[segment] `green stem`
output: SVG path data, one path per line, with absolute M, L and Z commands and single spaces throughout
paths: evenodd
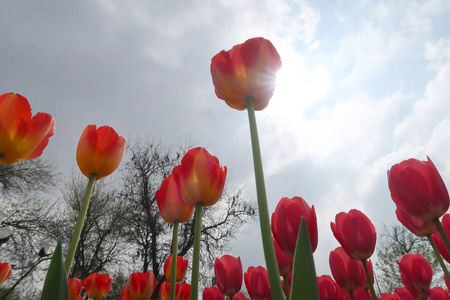
M 424 300 L 428 300 L 428 296 L 425 291 L 426 290 L 421 290 L 423 295 L 424 295 Z
M 194 235 L 193 256 L 192 269 L 191 284 L 191 288 L 190 299 L 198 299 L 198 293 L 199 271 L 200 250 L 201 232 L 202 210 L 202 202 L 197 202 L 195 209 L 195 224 Z
M 286 293 L 285 292 L 286 296 L 286 299 L 289 299 L 289 285 L 287 275 L 283 275 L 283 280 Z
M 4 154 L 0 154 L 0 162 L 3 160 L 4 156 Z
M 438 231 L 445 245 L 448 252 L 450 253 L 450 241 L 443 228 L 441 222 L 440 224 L 439 218 L 436 218 L 432 220 L 437 228 Z
M 97 175 L 91 174 L 81 206 L 74 232 L 70 243 L 67 255 L 65 261 L 65 266 L 66 276 L 69 277 L 69 274 L 72 263 L 78 244 L 83 227 L 85 218 L 87 213 L 92 192 Z
M 178 232 L 179 222 L 175 220 L 174 224 L 173 233 L 172 254 L 171 278 L 170 285 L 170 300 L 175 300 L 175 294 L 177 266 L 177 262 L 178 242 Z
M 437 258 L 440 265 L 448 282 L 450 283 L 450 275 L 448 270 L 437 248 L 435 243 L 430 234 L 426 236 L 432 247 L 436 257 Z
M 270 226 L 270 220 L 267 201 L 263 171 L 262 161 L 259 142 L 254 106 L 253 97 L 250 96 L 245 99 L 247 106 L 253 153 L 253 157 L 255 176 L 260 224 L 265 260 L 269 277 L 269 281 L 273 298 L 276 299 L 283 299 L 283 293 L 276 258 Z
M 366 289 L 365 291 L 367 299 L 370 300 L 372 300 L 370 296 L 369 291 Z
M 375 290 L 374 289 L 373 283 L 371 278 L 370 273 L 368 268 L 366 259 L 362 259 L 364 260 L 361 260 L 362 264 L 363 264 L 364 270 L 366 274 L 367 282 L 368 282 L 371 294 L 371 296 L 373 299 L 377 299 Z
M 354 300 L 354 292 L 353 291 L 349 291 L 350 296 L 351 300 Z

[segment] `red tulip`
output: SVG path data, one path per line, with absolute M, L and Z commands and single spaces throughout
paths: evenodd
M 216 203 L 221 197 L 223 192 L 227 171 L 227 167 L 222 167 L 217 157 L 210 154 L 205 148 L 198 147 L 188 151 L 181 160 L 181 164 L 175 167 L 172 172 L 174 179 L 179 187 L 184 202 L 189 205 L 194 206 L 199 202 L 201 202 L 203 206 L 210 206 Z
M 406 160 L 398 164 L 394 165 L 388 173 L 388 183 L 392 198 L 398 207 L 410 215 L 420 220 L 426 221 L 430 221 L 434 219 L 439 218 L 448 210 L 450 202 L 447 189 L 438 171 L 432 161 L 428 157 L 428 161 L 422 161 L 415 159 Z
M 119 300 L 134 300 L 131 297 L 129 290 L 129 285 L 127 285 L 122 289 Z
M 76 300 L 79 298 L 82 288 L 82 280 L 77 278 L 70 278 L 68 279 L 69 295 L 69 300 Z
M 10 263 L 6 262 L 1 263 L 0 261 L 0 285 L 8 279 L 12 272 L 12 268 Z
M 240 257 L 236 258 L 230 255 L 223 255 L 220 259 L 216 257 L 214 267 L 217 284 L 220 290 L 225 296 L 232 297 L 240 291 L 242 285 L 243 275 L 242 265 Z
M 221 293 L 219 288 L 214 286 L 213 287 L 205 288 L 202 295 L 202 299 L 205 300 L 225 300 L 225 296 Z
M 421 291 L 429 289 L 430 285 L 432 279 L 433 271 L 428 261 L 420 254 L 405 254 L 398 263 L 400 268 L 401 273 L 403 282 L 410 292 L 411 294 L 411 291 L 408 286 L 410 285 L 414 288 Z
M 450 263 L 450 255 L 442 239 L 441 235 L 437 232 L 432 235 L 432 237 L 438 250 L 441 255 L 446 261 Z M 447 236 L 450 236 L 450 214 L 445 214 L 441 220 L 441 224 Z
M 337 300 L 336 295 L 337 285 L 329 275 L 323 275 L 319 277 L 317 277 L 317 278 L 320 297 L 321 300 Z
M 254 300 L 270 300 L 272 299 L 267 270 L 263 266 L 254 267 L 250 266 L 244 276 L 244 281 L 250 298 Z
M 190 295 L 191 285 L 186 283 L 176 283 L 175 292 L 175 300 L 188 300 L 190 299 Z M 164 281 L 161 286 L 160 289 L 159 295 L 161 300 L 169 300 L 170 298 L 170 283 L 166 281 Z
M 217 97 L 225 101 L 231 108 L 243 110 L 247 108 L 245 100 L 248 96 L 254 98 L 254 106 L 255 110 L 263 110 L 267 105 L 274 92 L 276 80 L 275 79 L 277 71 L 281 68 L 281 61 L 280 57 L 272 43 L 264 38 L 259 37 L 250 39 L 242 44 L 236 45 L 230 50 L 226 51 L 222 51 L 213 57 L 211 63 L 211 74 Z
M 113 173 L 117 168 L 121 162 L 125 151 L 126 143 L 125 138 L 118 135 L 114 129 L 108 126 L 104 126 L 97 129 L 95 125 L 89 125 L 83 132 L 78 143 L 77 154 L 77 162 L 80 169 L 83 174 L 88 177 L 94 174 L 96 175 L 96 179 L 101 179 Z
M 237 293 L 234 297 L 233 295 L 233 300 L 247 300 L 248 298 L 241 292 Z
M 305 219 L 307 226 L 312 249 L 313 253 L 317 247 L 318 240 L 317 221 L 314 206 L 310 207 L 302 197 L 293 197 L 292 199 L 284 197 L 278 203 L 274 213 L 272 214 L 271 225 L 273 236 L 281 250 L 289 257 L 294 257 L 296 244 L 301 222 L 301 216 L 305 217 Z
M 398 294 L 394 293 L 395 294 L 384 293 L 377 299 L 380 300 L 402 300 Z
M 450 297 L 447 291 L 441 287 L 434 287 L 434 288 L 430 290 L 430 299 L 433 300 L 450 300 Z
M 336 292 L 336 300 L 351 300 L 349 292 L 343 289 L 337 285 Z
M 406 287 L 395 288 L 395 293 L 398 294 L 401 299 L 402 300 L 415 300 L 416 298 L 412 295 L 411 294 Z
M 188 267 L 188 260 L 181 256 L 177 256 L 177 259 L 176 282 L 181 282 L 185 277 Z M 164 264 L 164 273 L 168 282 L 170 282 L 171 277 L 172 259 L 172 253 L 166 260 Z
M 130 295 L 133 300 L 146 300 L 150 298 L 154 291 L 156 287 L 157 282 L 155 276 L 152 272 L 138 272 L 136 273 L 132 273 L 129 278 L 129 291 Z
M 374 251 L 376 242 L 376 232 L 374 226 L 367 216 L 358 210 L 352 209 L 348 213 L 342 212 L 336 215 L 335 223 L 331 222 L 331 228 L 335 237 L 349 256 L 357 260 L 361 260 L 370 258 Z
M 365 300 L 369 299 L 367 295 L 368 292 L 369 294 L 370 299 L 374 299 L 371 295 L 369 291 L 367 289 L 367 291 L 363 289 L 359 288 L 353 292 L 354 300 Z
M 161 215 L 164 220 L 168 223 L 172 224 L 177 221 L 177 222 L 182 223 L 186 222 L 192 217 L 195 207 L 187 205 L 183 200 L 181 194 L 177 185 L 174 180 L 172 175 L 170 175 L 164 179 L 159 190 L 156 193 L 156 198 L 158 207 Z
M 409 230 L 414 234 L 420 237 L 424 237 L 428 235 L 431 235 L 437 231 L 437 229 L 435 225 L 432 221 L 422 221 L 415 218 L 410 215 L 404 211 L 398 208 L 396 210 L 396 214 L 399 221 Z
M 33 159 L 39 157 L 48 143 L 50 137 L 54 134 L 55 128 L 55 120 L 50 114 L 44 113 L 38 113 L 34 116 L 31 115 L 31 108 L 26 98 L 17 93 L 7 93 L 0 96 L 0 163 L 7 165 L 12 164 L 19 161 Z
M 292 273 L 293 265 L 293 258 L 286 255 L 281 249 L 276 241 L 274 237 L 273 236 L 273 240 L 275 251 L 280 276 L 286 276 Z
M 91 273 L 88 277 L 84 279 L 84 287 L 88 297 L 96 299 L 100 299 L 102 298 L 110 291 L 112 282 L 112 278 L 110 278 L 108 274 Z
M 336 283 L 343 289 L 347 291 L 353 291 L 364 286 L 366 276 L 365 275 L 362 266 L 361 262 L 352 258 L 348 256 L 342 247 L 339 247 L 334 250 L 330 252 L 329 260 L 331 272 Z

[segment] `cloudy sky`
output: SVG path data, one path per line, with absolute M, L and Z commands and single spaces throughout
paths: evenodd
M 56 132 L 42 157 L 56 161 L 59 170 L 67 175 L 76 170 L 75 151 L 81 133 L 88 124 L 110 125 L 127 138 L 151 138 L 168 145 L 176 144 L 188 138 L 209 149 L 229 170 L 229 188 L 240 186 L 254 199 L 255 193 L 247 113 L 231 109 L 215 96 L 209 71 L 211 57 L 251 37 L 262 36 L 271 40 L 280 54 L 283 63 L 274 97 L 266 110 L 257 113 L 270 209 L 272 213 L 280 198 L 300 196 L 316 208 L 320 240 L 315 256 L 318 275 L 329 274 L 328 254 L 339 245 L 332 236 L 329 224 L 339 212 L 357 208 L 367 214 L 380 232 L 385 225 L 397 222 L 387 186 L 386 172 L 394 164 L 411 157 L 425 160 L 427 155 L 433 160 L 446 182 L 450 184 L 450 3 L 446 0 L 360 0 L 312 1 L 296 0 L 195 0 L 187 1 L 165 0 L 91 0 L 69 1 L 4 0 L 0 5 L 0 93 L 17 92 L 28 98 L 35 113 L 41 111 L 51 113 L 56 119 Z M 233 255 L 242 257 L 244 268 L 263 264 L 258 222 L 244 227 L 234 245 Z

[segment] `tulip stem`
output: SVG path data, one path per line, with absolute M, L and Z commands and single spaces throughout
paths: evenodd
M 377 299 L 372 280 L 370 274 L 367 264 L 367 260 L 366 259 L 362 259 L 361 261 L 363 265 L 364 270 L 366 274 L 367 281 L 370 289 L 372 299 Z
M 349 291 L 350 297 L 351 300 L 354 300 L 354 292 L 353 291 Z
M 445 276 L 448 282 L 450 283 L 450 275 L 448 270 L 437 248 L 435 243 L 430 234 L 426 236 L 431 245 L 440 265 L 443 270 Z
M 77 221 L 71 241 L 69 247 L 64 266 L 65 266 L 66 276 L 69 277 L 70 270 L 75 253 L 77 248 L 83 227 L 85 218 L 87 214 L 88 208 L 94 185 L 97 174 L 91 174 L 86 190 L 81 206 Z
M 290 295 L 289 286 L 287 275 L 283 275 L 284 288 L 285 288 L 286 299 L 289 299 L 289 293 Z
M 192 269 L 191 284 L 191 288 L 190 299 L 198 299 L 199 266 L 200 254 L 201 229 L 202 213 L 202 202 L 197 202 L 195 208 L 195 224 L 194 235 L 193 256 Z
M 267 201 L 263 171 L 262 161 L 255 114 L 254 105 L 254 101 L 253 97 L 249 96 L 245 99 L 247 106 L 253 154 L 254 167 L 257 195 L 259 216 L 262 240 L 265 258 L 272 295 L 274 299 L 283 299 L 283 293 L 280 278 L 270 226 L 270 220 Z
M 429 299 L 427 294 L 425 290 L 421 289 L 423 290 L 421 290 L 423 295 L 424 295 L 424 299 L 427 300 Z
M 176 274 L 177 276 L 177 266 L 178 238 L 178 234 L 179 222 L 175 220 L 174 224 L 173 231 L 172 254 L 171 276 L 170 285 L 170 300 L 175 300 Z
M 445 245 L 448 252 L 450 253 L 450 241 L 443 228 L 441 222 L 440 224 L 439 218 L 435 218 L 432 220 L 437 228 L 438 231 Z

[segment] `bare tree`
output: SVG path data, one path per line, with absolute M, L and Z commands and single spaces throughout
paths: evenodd
M 187 147 L 167 147 L 149 142 L 143 143 L 139 141 L 129 146 L 130 161 L 124 162 L 122 172 L 123 180 L 122 197 L 128 208 L 126 217 L 128 242 L 134 250 L 134 257 L 140 264 L 140 271 L 145 272 L 151 270 L 158 279 L 158 287 L 165 279 L 162 268 L 166 258 L 170 255 L 172 246 L 172 225 L 165 223 L 161 217 L 157 205 L 155 195 L 161 184 L 162 180 L 170 174 L 172 170 L 180 161 Z M 201 263 L 206 269 L 210 269 L 216 256 L 226 249 L 230 240 L 242 225 L 249 220 L 255 218 L 255 207 L 244 198 L 241 191 L 230 194 L 225 194 L 217 205 L 204 208 L 202 227 L 202 236 Z M 194 236 L 194 220 L 192 219 L 186 223 L 181 225 L 179 231 L 179 255 L 190 256 L 192 251 Z M 205 271 L 201 273 L 205 279 L 211 274 Z M 159 288 L 156 289 L 154 296 L 158 294 Z

